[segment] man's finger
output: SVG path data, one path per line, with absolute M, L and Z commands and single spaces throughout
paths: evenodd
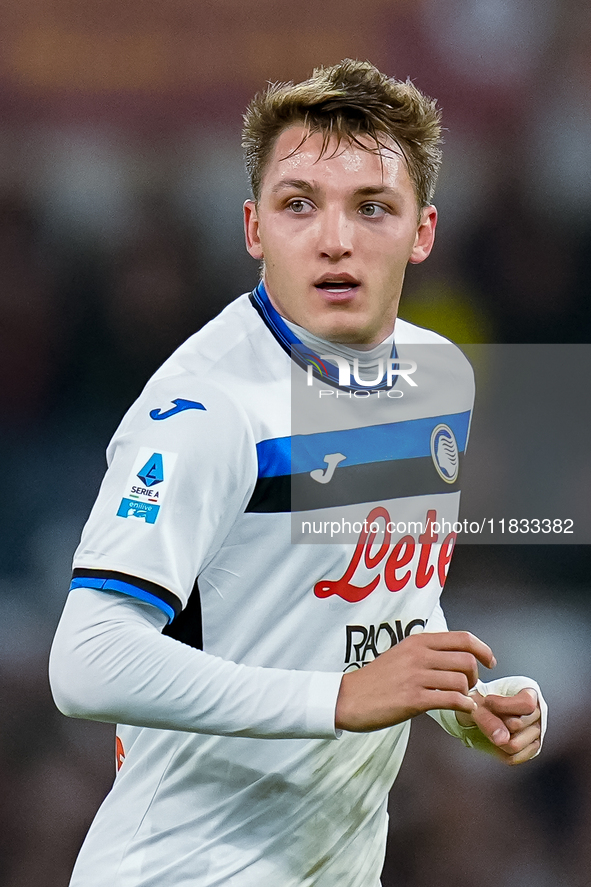
M 469 692 L 470 684 L 466 674 L 461 671 L 455 670 L 446 671 L 438 670 L 432 670 L 425 679 L 425 685 L 432 689 L 443 691 L 444 690 L 454 690 L 469 698 Z
M 451 632 L 434 633 L 430 634 L 426 633 L 422 636 L 428 640 L 432 649 L 441 650 L 446 650 L 471 653 L 479 661 L 488 668 L 492 668 L 496 666 L 497 662 L 490 647 L 470 632 L 464 631 L 449 631 Z
M 491 694 L 485 697 L 484 705 L 488 710 L 502 718 L 525 716 L 534 714 L 539 710 L 537 696 L 536 692 L 532 689 L 527 688 L 512 696 L 503 696 Z
M 438 681 L 442 675 L 455 673 L 462 676 L 465 682 L 465 692 L 467 693 L 475 685 L 478 680 L 478 661 L 473 653 L 462 651 L 446 651 L 439 650 L 435 651 L 430 651 L 430 657 L 427 661 L 429 667 L 433 673 L 433 680 Z M 435 683 L 434 686 L 439 686 L 439 683 Z
M 538 707 L 533 714 L 519 717 L 505 717 L 504 722 L 511 733 L 515 733 L 524 729 L 532 724 L 539 722 L 541 719 L 541 714 Z
M 479 704 L 477 710 L 471 714 L 474 722 L 489 741 L 498 747 L 505 745 L 510 741 L 511 735 L 503 720 L 483 705 Z
M 500 749 L 496 749 L 495 754 L 505 764 L 512 766 L 527 762 L 535 756 L 540 747 L 540 740 L 538 739 L 516 754 L 508 754 Z
M 468 719 L 471 724 L 471 716 L 475 709 L 475 703 L 473 697 L 457 691 L 447 690 L 432 689 L 426 692 L 430 695 L 426 698 L 430 701 L 426 705 L 424 710 L 442 709 L 453 710 L 460 714 L 468 716 Z
M 540 738 L 540 725 L 534 724 L 519 733 L 512 735 L 509 741 L 502 746 L 502 750 L 510 754 L 517 754 Z

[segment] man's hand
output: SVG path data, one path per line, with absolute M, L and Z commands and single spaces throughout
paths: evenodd
M 373 731 L 402 722 L 420 713 L 435 709 L 447 709 L 471 714 L 477 709 L 477 702 L 468 693 L 478 680 L 478 661 L 490 669 L 497 664 L 490 648 L 471 633 L 462 631 L 413 634 L 364 667 L 344 675 L 337 701 L 336 712 L 336 728 L 357 732 Z
M 505 763 L 512 766 L 528 761 L 536 754 L 540 747 L 541 727 L 541 711 L 536 691 L 532 689 L 524 689 L 513 696 L 487 695 L 483 696 L 474 689 L 470 694 L 476 703 L 476 707 L 472 713 L 456 712 L 456 718 L 463 727 L 477 726 L 490 745 L 489 751 Z M 473 743 L 482 748 L 484 744 Z

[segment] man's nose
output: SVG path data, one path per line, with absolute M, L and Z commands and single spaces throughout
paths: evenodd
M 347 256 L 351 255 L 353 247 L 352 236 L 352 223 L 347 214 L 341 210 L 333 209 L 326 209 L 321 215 L 319 233 L 319 247 L 321 255 L 335 261 Z

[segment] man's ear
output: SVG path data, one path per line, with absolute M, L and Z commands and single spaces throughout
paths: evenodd
M 438 215 L 435 206 L 430 205 L 422 209 L 414 246 L 409 259 L 410 264 L 417 264 L 423 262 L 429 255 L 433 246 Z
M 259 260 L 264 259 L 259 233 L 259 224 L 257 212 L 257 207 L 255 201 L 249 199 L 245 201 L 243 208 L 244 214 L 244 225 L 246 246 L 247 250 L 252 257 Z

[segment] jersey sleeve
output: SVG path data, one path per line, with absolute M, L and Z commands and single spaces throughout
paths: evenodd
M 170 620 L 185 606 L 199 573 L 217 551 L 252 494 L 257 472 L 255 443 L 246 414 L 231 394 L 209 382 L 199 383 L 182 375 L 151 382 L 126 416 L 107 450 L 108 469 L 74 557 L 72 588 L 87 587 L 123 593 L 157 606 Z
M 69 595 L 52 646 L 49 665 L 50 683 L 56 704 L 67 716 L 161 729 L 219 735 L 264 738 L 336 738 L 335 711 L 342 673 L 318 672 L 249 666 L 222 659 L 160 634 L 165 618 L 162 613 L 138 600 L 79 587 Z

